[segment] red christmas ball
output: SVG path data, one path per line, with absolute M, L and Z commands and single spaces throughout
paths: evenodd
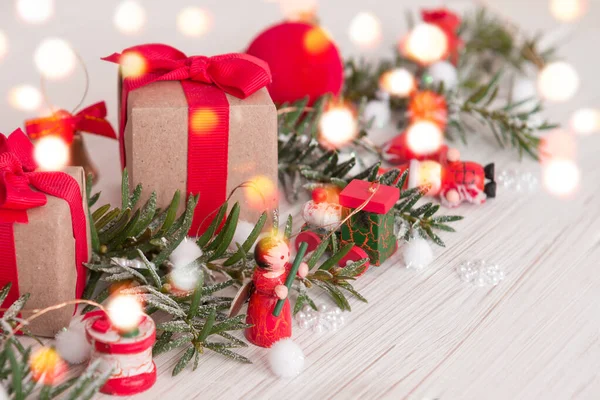
M 324 188 L 315 188 L 312 192 L 312 198 L 315 203 L 323 203 L 327 201 L 328 197 L 327 190 Z
M 309 96 L 309 106 L 320 96 L 331 93 L 337 96 L 341 93 L 343 82 L 343 62 L 339 51 L 336 45 L 324 29 L 316 25 L 303 22 L 284 22 L 267 29 L 257 36 L 248 47 L 247 53 L 263 60 L 268 63 L 272 73 L 273 81 L 268 88 L 272 98 L 275 103 L 293 102 Z

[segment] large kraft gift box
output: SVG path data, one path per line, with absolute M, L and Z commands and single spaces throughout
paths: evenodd
M 144 187 L 144 202 L 153 190 L 157 192 L 159 208 L 167 207 L 175 192 L 201 195 L 190 231 L 191 236 L 202 234 L 214 216 L 216 211 L 231 194 L 230 203 L 239 202 L 241 207 L 240 219 L 254 223 L 263 211 L 277 207 L 277 111 L 265 87 L 271 79 L 267 64 L 253 57 L 241 54 L 231 54 L 213 57 L 187 57 L 177 50 L 165 45 L 144 45 L 134 47 L 109 57 L 105 60 L 121 63 L 121 71 L 127 70 L 122 60 L 132 54 L 145 60 L 145 71 L 141 76 L 120 78 L 121 155 L 128 172 L 131 187 L 141 183 Z M 184 212 L 183 201 L 178 212 Z
M 48 172 L 38 173 L 26 170 L 27 159 L 23 160 L 34 148 L 22 132 L 16 131 L 6 141 L 0 133 L 0 167 L 4 180 L 1 184 L 6 192 L 16 194 L 21 203 L 28 203 L 24 209 L 15 201 L 4 201 L 0 206 L 0 285 L 4 287 L 7 283 L 12 282 L 12 289 L 1 307 L 8 307 L 21 295 L 29 293 L 30 297 L 21 313 L 22 319 L 31 316 L 34 309 L 41 309 L 80 298 L 86 283 L 86 270 L 83 263 L 89 261 L 91 254 L 91 246 L 85 184 L 84 170 L 80 167 L 67 167 L 64 172 Z M 52 337 L 61 329 L 68 326 L 75 310 L 74 304 L 48 313 L 31 321 L 30 330 L 38 336 Z M 24 162 L 25 172 L 15 172 L 15 160 L 20 157 Z M 12 165 L 7 174 L 7 159 Z M 25 183 L 25 187 L 17 185 Z

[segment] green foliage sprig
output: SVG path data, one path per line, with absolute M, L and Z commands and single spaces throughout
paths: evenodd
M 72 378 L 54 386 L 40 384 L 34 380 L 29 361 L 34 347 L 25 347 L 11 334 L 24 320 L 17 316 L 24 309 L 30 294 L 24 294 L 12 304 L 0 319 L 0 381 L 5 384 L 4 388 L 9 396 L 16 399 L 24 399 L 36 395 L 38 399 L 47 400 L 54 399 L 59 397 L 68 400 L 91 399 L 100 389 L 112 374 L 111 369 L 100 373 L 100 361 L 91 363 L 80 376 Z M 0 289 L 0 303 L 4 302 L 9 293 L 12 282 Z M 30 333 L 26 326 L 20 330 L 42 345 L 41 340 Z

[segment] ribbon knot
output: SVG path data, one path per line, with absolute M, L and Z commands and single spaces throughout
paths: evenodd
M 209 58 L 205 56 L 192 56 L 185 61 L 189 68 L 190 79 L 196 81 L 208 84 L 212 84 L 213 82 L 208 72 Z
M 116 139 L 116 134 L 110 123 L 106 120 L 107 112 L 105 102 L 99 102 L 82 110 L 75 115 L 65 110 L 59 110 L 55 112 L 50 116 L 36 119 L 26 120 L 25 125 L 26 131 L 30 138 L 35 140 L 50 135 L 57 136 L 63 139 L 68 145 L 72 142 L 76 132 L 86 132 L 114 139 Z

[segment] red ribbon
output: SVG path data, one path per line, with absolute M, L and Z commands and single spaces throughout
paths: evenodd
M 47 201 L 46 194 L 63 199 L 68 203 L 71 213 L 73 235 L 76 242 L 76 265 L 77 273 L 76 296 L 81 298 L 86 282 L 86 275 L 83 263 L 87 261 L 88 257 L 86 220 L 80 186 L 75 179 L 63 172 L 35 172 L 36 164 L 33 158 L 34 147 L 27 136 L 18 128 L 7 138 L 0 133 L 0 288 L 12 281 L 13 285 L 3 305 L 10 305 L 20 296 L 18 284 L 18 270 L 17 266 L 13 227 L 14 223 L 28 223 L 27 210 L 45 205 Z M 33 186 L 37 191 L 32 190 Z
M 225 93 L 244 99 L 271 82 L 271 74 L 267 64 L 263 61 L 250 55 L 234 53 L 211 57 L 199 56 L 188 57 L 183 53 L 172 47 L 160 44 L 148 44 L 125 49 L 122 54 L 116 53 L 102 60 L 127 65 L 127 57 L 135 57 L 143 68 L 137 76 L 124 77 L 122 88 L 120 124 L 120 145 L 122 166 L 126 166 L 124 143 L 124 133 L 127 115 L 127 101 L 129 92 L 154 82 L 163 81 L 180 81 L 186 97 L 189 108 L 188 119 L 188 149 L 187 192 L 191 194 L 201 193 L 201 200 L 196 209 L 190 232 L 193 236 L 203 232 L 210 222 L 210 218 L 206 218 L 220 206 L 226 199 L 228 159 L 229 106 Z
M 80 131 L 114 139 L 117 139 L 116 134 L 112 126 L 106 119 L 107 113 L 105 102 L 99 102 L 82 110 L 74 115 L 65 110 L 60 110 L 54 113 L 52 116 L 28 120 L 25 123 L 25 129 L 30 138 L 35 140 L 47 136 L 52 135 L 59 136 L 69 144 L 73 141 L 74 134 Z

